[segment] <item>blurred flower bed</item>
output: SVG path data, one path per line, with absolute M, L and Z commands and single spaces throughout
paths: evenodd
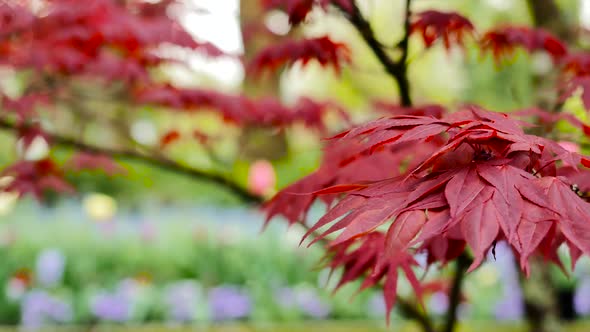
M 0 283 L 5 286 L 0 295 L 0 324 L 17 324 L 32 327 L 50 324 L 128 324 L 151 323 L 188 324 L 214 324 L 227 321 L 282 322 L 305 320 L 383 320 L 384 307 L 382 297 L 376 290 L 356 294 L 356 287 L 345 287 L 332 296 L 335 278 L 329 279 L 329 271 L 317 267 L 321 254 L 321 247 L 298 248 L 301 231 L 295 228 L 288 231 L 278 222 L 261 234 L 261 217 L 253 212 L 240 209 L 217 210 L 198 208 L 184 209 L 153 207 L 138 212 L 114 215 L 108 219 L 92 219 L 77 205 L 65 205 L 48 209 L 24 205 L 3 219 L 0 229 Z M 459 310 L 462 319 L 496 319 L 515 321 L 523 318 L 522 297 L 509 255 L 502 256 L 502 247 L 498 246 L 498 260 L 472 275 L 466 287 L 466 301 Z M 590 279 L 582 279 L 576 298 L 577 308 L 582 315 L 589 313 Z M 429 311 L 436 315 L 444 314 L 447 302 L 446 294 L 439 292 L 431 295 L 426 302 Z

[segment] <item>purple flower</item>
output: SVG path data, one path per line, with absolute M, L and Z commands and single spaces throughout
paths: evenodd
M 284 308 L 291 308 L 295 306 L 295 302 L 294 301 L 295 297 L 295 293 L 293 289 L 288 287 L 282 287 L 284 288 L 280 288 L 274 293 L 275 300 L 279 306 L 283 307 Z
M 214 288 L 209 291 L 208 298 L 209 305 L 213 319 L 216 320 L 228 320 L 244 318 L 250 314 L 252 305 L 249 296 L 244 292 L 238 288 L 233 286 L 219 286 L 221 287 Z
M 442 315 L 446 313 L 448 309 L 449 305 L 449 299 L 447 294 L 443 292 L 437 292 L 431 295 L 429 302 L 429 308 L 431 312 L 437 315 Z
M 321 300 L 314 290 L 309 288 L 295 291 L 295 301 L 300 309 L 308 316 L 313 318 L 320 319 L 326 318 L 330 313 L 330 308 L 328 304 Z
M 46 249 L 41 252 L 37 258 L 35 271 L 38 282 L 42 285 L 46 287 L 54 286 L 60 283 L 62 279 L 66 262 L 66 258 L 60 250 L 56 249 Z
M 313 289 L 309 288 L 292 289 L 292 288 L 285 287 L 277 290 L 275 297 L 277 304 L 284 308 L 289 309 L 296 307 L 302 311 L 305 314 L 310 317 L 318 319 L 326 318 L 330 312 L 330 307 L 317 296 Z
M 518 320 L 522 319 L 524 315 L 524 308 L 523 299 L 520 291 L 516 291 L 506 296 L 496 304 L 494 313 L 497 320 L 503 321 Z
M 131 319 L 132 310 L 131 304 L 128 298 L 120 294 L 101 293 L 98 294 L 92 299 L 91 306 L 92 313 L 98 318 L 102 320 L 117 322 L 125 322 Z
M 168 315 L 171 320 L 181 322 L 189 322 L 195 319 L 200 293 L 200 289 L 199 284 L 191 280 L 187 280 L 174 283 L 166 288 L 165 301 L 168 306 Z
M 577 314 L 583 316 L 590 315 L 590 278 L 584 278 L 580 283 L 574 294 L 574 307 Z
M 21 322 L 24 326 L 31 327 L 38 327 L 52 323 L 65 323 L 71 321 L 73 316 L 73 311 L 71 305 L 63 300 L 50 295 L 44 291 L 34 290 L 25 295 L 21 304 Z
M 368 311 L 369 309 L 368 314 L 372 317 L 383 318 L 386 314 L 386 307 L 385 300 L 383 295 L 384 294 L 380 292 L 378 293 L 373 295 L 368 301 L 367 305 Z

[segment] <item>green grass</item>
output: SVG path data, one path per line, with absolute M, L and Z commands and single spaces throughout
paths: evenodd
M 129 326 L 111 325 L 68 327 L 59 327 L 34 330 L 40 332 L 51 332 L 55 331 L 72 332 L 118 332 L 156 332 L 165 331 L 186 332 L 190 331 L 211 332 L 330 332 L 384 332 L 388 331 L 403 332 L 421 332 L 420 328 L 415 324 L 408 322 L 395 322 L 389 327 L 373 322 L 308 322 L 285 324 L 225 324 L 214 326 L 182 326 L 148 325 Z M 523 325 L 513 324 L 494 324 L 490 322 L 471 322 L 459 326 L 457 332 L 528 332 L 527 328 Z M 590 325 L 585 321 L 565 326 L 560 332 L 584 332 L 590 330 Z M 19 331 L 18 328 L 5 327 L 0 328 L 0 332 L 10 332 Z

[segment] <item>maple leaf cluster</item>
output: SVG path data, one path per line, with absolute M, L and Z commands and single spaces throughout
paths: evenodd
M 266 10 L 275 9 L 283 9 L 289 17 L 289 23 L 293 25 L 297 25 L 303 22 L 315 6 L 326 10 L 330 4 L 336 6 L 345 12 L 350 13 L 354 11 L 355 9 L 353 0 L 261 0 L 262 5 Z
M 317 171 L 279 193 L 266 207 L 269 216 L 282 215 L 292 223 L 304 220 L 311 203 L 319 196 L 329 204 L 329 209 L 309 230 L 303 239 L 314 234 L 313 243 L 337 233 L 337 237 L 329 239 L 328 250 L 334 254 L 330 264 L 332 268 L 345 268 L 340 284 L 364 277 L 363 289 L 383 280 L 387 307 L 391 310 L 396 296 L 397 271 L 401 268 L 419 296 L 422 292 L 410 267 L 415 265 L 414 253 L 425 252 L 428 256 L 428 264 L 448 262 L 455 259 L 469 247 L 474 258 L 469 271 L 477 268 L 498 241 L 506 241 L 512 248 L 524 272 L 528 275 L 530 257 L 538 255 L 561 266 L 556 249 L 564 243 L 569 247 L 574 264 L 581 253 L 590 254 L 590 204 L 579 196 L 577 180 L 588 176 L 588 171 L 577 166 L 590 166 L 590 159 L 567 150 L 551 140 L 523 133 L 522 123 L 505 115 L 470 106 L 460 111 L 438 118 L 430 116 L 399 115 L 370 122 L 335 136 L 328 149 L 336 150 L 337 145 L 349 146 L 356 141 L 356 149 L 346 149 L 349 154 L 329 156 Z M 410 160 L 406 172 L 396 169 L 401 162 L 394 157 L 399 152 Z M 293 193 L 306 194 L 307 199 L 287 200 Z M 360 172 L 371 164 L 382 171 Z M 384 154 L 383 164 L 367 161 Z M 359 165 L 358 171 L 350 172 L 350 166 Z M 323 173 L 329 169 L 329 177 Z M 345 195 L 336 200 L 338 194 Z
M 326 114 L 332 112 L 338 115 L 343 120 L 348 121 L 347 113 L 337 104 L 330 102 L 318 102 L 308 98 L 302 97 L 291 107 L 285 105 L 273 98 L 267 97 L 255 100 L 242 95 L 232 95 L 212 90 L 196 89 L 183 89 L 168 85 L 153 86 L 136 91 L 135 97 L 138 102 L 142 103 L 166 106 L 173 110 L 191 112 L 207 110 L 214 110 L 220 114 L 225 121 L 242 126 L 254 125 L 282 129 L 295 123 L 300 123 L 311 129 L 317 130 L 326 135 L 327 131 L 325 119 Z
M 292 65 L 299 62 L 304 66 L 311 60 L 316 60 L 321 66 L 333 66 L 335 70 L 339 73 L 343 64 L 351 62 L 350 50 L 344 43 L 334 42 L 328 36 L 309 39 L 305 39 L 298 41 L 290 40 L 267 48 L 258 53 L 254 59 L 250 62 L 249 71 L 258 76 L 264 69 L 273 72 L 285 65 Z
M 0 65 L 13 69 L 34 72 L 22 94 L 16 97 L 0 95 L 3 112 L 2 123 L 13 122 L 16 132 L 17 140 L 25 151 L 37 138 L 51 144 L 51 135 L 44 131 L 38 108 L 50 109 L 60 102 L 60 98 L 69 95 L 66 82 L 79 78 L 83 80 L 94 80 L 107 84 L 123 82 L 127 91 L 155 84 L 151 79 L 150 71 L 157 66 L 175 60 L 164 57 L 157 51 L 164 44 L 193 49 L 214 56 L 223 54 L 210 43 L 198 42 L 173 19 L 167 15 L 168 7 L 175 2 L 169 0 L 160 2 L 96 0 L 87 1 L 65 0 L 40 1 L 36 7 L 27 1 L 19 2 L 3 1 L 0 5 Z M 116 173 L 120 170 L 107 155 L 80 153 L 75 155 L 62 166 L 48 156 L 38 160 L 22 160 L 5 169 L 2 174 L 12 181 L 1 189 L 42 198 L 44 191 L 72 192 L 72 186 L 66 183 L 63 176 L 66 171 L 78 171 L 84 169 L 100 169 L 110 173 Z
M 28 6 L 14 5 L 4 1 L 0 8 L 0 15 L 7 24 L 0 26 L 0 47 L 1 63 L 18 69 L 33 68 L 39 71 L 69 75 L 76 74 L 99 74 L 104 76 L 128 81 L 145 80 L 149 78 L 146 68 L 168 60 L 156 54 L 156 48 L 164 43 L 201 50 L 212 55 L 221 55 L 220 51 L 210 44 L 198 42 L 172 19 L 166 15 L 166 7 L 161 3 L 151 4 L 141 1 L 128 1 L 123 5 L 111 0 L 78 1 L 74 0 L 56 0 L 42 3 L 43 7 L 35 12 Z
M 17 141 L 27 149 L 36 138 L 52 144 L 51 133 L 45 133 L 40 110 L 50 110 L 72 98 L 72 82 L 91 82 L 98 86 L 122 86 L 126 101 L 134 105 L 150 104 L 163 110 L 189 112 L 214 111 L 225 121 L 241 126 L 262 126 L 283 129 L 297 122 L 327 135 L 326 113 L 334 113 L 347 122 L 348 117 L 341 107 L 331 102 L 319 102 L 303 97 L 293 105 L 287 106 L 270 97 L 254 100 L 241 95 L 232 95 L 211 90 L 179 88 L 152 78 L 153 71 L 166 64 L 184 64 L 181 60 L 170 58 L 161 51 L 162 47 L 173 46 L 192 49 L 210 56 L 222 56 L 222 52 L 210 43 L 195 40 L 169 13 L 170 6 L 177 3 L 172 0 L 152 2 L 136 0 L 122 2 L 114 0 L 53 0 L 42 2 L 36 7 L 27 2 L 1 2 L 0 7 L 0 65 L 19 71 L 30 71 L 34 73 L 20 96 L 0 94 L 0 104 L 4 113 L 0 120 L 15 127 Z M 289 66 L 299 61 L 305 64 L 316 59 L 322 66 L 333 65 L 338 71 L 344 63 L 351 61 L 348 47 L 327 37 L 286 43 L 280 50 L 262 52 L 248 67 L 257 72 L 267 69 L 274 70 L 283 65 Z M 34 190 L 18 183 L 33 178 L 32 173 L 35 169 L 40 177 L 51 174 L 53 178 L 63 178 L 63 172 L 87 169 L 101 169 L 110 174 L 120 174 L 119 167 L 105 155 L 80 153 L 61 166 L 47 157 L 48 162 L 37 167 L 32 167 L 36 162 L 30 161 L 16 162 L 9 171 L 16 179 L 12 186 L 2 190 L 15 190 L 41 197 L 40 192 L 53 189 L 64 189 L 65 185 L 46 186 L 41 184 Z M 160 149 L 184 137 L 178 130 L 172 129 L 160 139 Z M 202 144 L 208 143 L 210 138 L 196 128 L 192 137 Z M 321 6 L 326 7 L 329 2 L 321 2 Z
M 472 34 L 475 28 L 471 22 L 466 18 L 454 12 L 448 13 L 433 10 L 429 10 L 415 14 L 415 19 L 410 26 L 410 34 L 415 33 L 420 33 L 426 47 L 430 48 L 438 39 L 442 39 L 444 44 L 445 48 L 449 49 L 452 43 L 460 45 L 463 45 L 465 36 Z
M 544 52 L 550 56 L 559 72 L 560 76 L 556 88 L 561 92 L 560 99 L 564 100 L 581 90 L 581 98 L 586 110 L 590 110 L 590 53 L 582 51 L 571 51 L 566 44 L 557 37 L 544 29 L 525 26 L 500 26 L 485 32 L 476 42 L 476 46 L 484 53 L 491 53 L 498 65 L 505 59 L 514 56 L 516 49 L 522 49 L 529 53 Z M 427 10 L 413 15 L 413 20 L 410 26 L 410 34 L 419 33 L 427 49 L 432 47 L 436 41 L 442 40 L 444 47 L 448 49 L 455 45 L 465 47 L 465 36 L 476 37 L 476 30 L 473 24 L 466 18 L 454 12 L 442 12 L 434 10 Z

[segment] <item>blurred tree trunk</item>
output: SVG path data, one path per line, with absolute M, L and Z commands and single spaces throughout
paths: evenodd
M 561 12 L 557 4 L 554 0 L 527 0 L 535 26 L 544 28 L 550 31 L 568 43 L 574 41 L 575 35 L 571 26 L 570 26 Z
M 241 148 L 241 158 L 251 161 L 259 159 L 276 160 L 286 156 L 288 152 L 288 146 L 286 136 L 284 131 L 278 132 L 274 129 L 255 126 L 249 126 L 244 128 L 242 136 L 240 140 Z M 240 0 L 240 19 L 244 49 L 244 65 L 247 70 L 247 65 L 257 53 L 272 42 L 273 36 L 266 28 L 264 24 L 264 12 L 259 0 Z M 245 75 L 243 86 L 243 92 L 246 96 L 255 98 L 268 97 L 273 97 L 280 98 L 280 72 L 267 73 L 262 79 L 256 79 L 249 75 Z

